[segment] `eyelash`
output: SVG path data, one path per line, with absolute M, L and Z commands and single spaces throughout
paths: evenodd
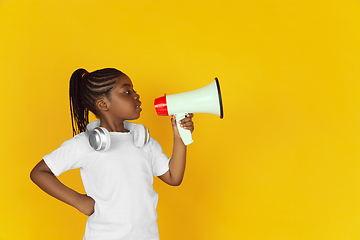
M 124 93 L 130 94 L 130 90 L 128 91 L 127 91 Z M 136 95 L 137 92 L 134 90 L 133 91 Z

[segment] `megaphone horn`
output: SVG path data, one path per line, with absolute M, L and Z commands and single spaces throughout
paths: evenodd
M 190 131 L 180 127 L 178 122 L 184 118 L 189 113 L 208 113 L 213 114 L 219 116 L 222 120 L 223 116 L 223 106 L 219 82 L 216 77 L 213 82 L 206 86 L 198 89 L 182 93 L 171 95 L 166 95 L 162 97 L 156 98 L 154 102 L 155 110 L 159 116 L 168 116 L 173 115 L 176 117 L 177 125 L 180 135 L 185 145 L 188 145 L 193 142 Z

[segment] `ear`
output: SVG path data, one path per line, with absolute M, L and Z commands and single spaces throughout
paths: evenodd
M 107 111 L 109 108 L 109 103 L 107 99 L 105 98 L 101 98 L 97 100 L 96 100 L 95 104 L 96 108 L 100 110 L 101 111 Z

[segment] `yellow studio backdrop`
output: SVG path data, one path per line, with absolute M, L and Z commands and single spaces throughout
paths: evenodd
M 155 178 L 154 187 L 160 196 L 157 210 L 160 236 L 162 240 L 206 239 L 283 240 L 327 239 L 360 240 L 360 2 L 356 0 L 328 0 L 178 1 L 150 0 L 128 1 L 38 1 L 2 0 L 0 4 L 0 53 L 1 99 L 0 240 L 25 239 L 82 239 L 86 218 L 76 210 L 45 194 L 30 181 L 29 174 L 34 165 L 72 136 L 68 95 L 68 82 L 73 71 L 80 67 L 92 71 L 106 67 L 115 67 L 129 75 L 141 97 L 144 109 L 139 120 L 150 128 L 152 136 L 161 144 L 165 153 L 170 157 L 172 150 L 172 131 L 169 117 L 157 117 L 152 101 L 165 93 L 173 94 L 200 88 L 219 77 L 224 103 L 224 120 L 210 114 L 196 114 L 194 118 L 195 128 L 193 135 L 195 142 L 188 147 L 187 167 L 183 184 L 179 187 L 170 187 Z M 78 169 L 60 175 L 61 182 L 79 191 L 84 192 Z

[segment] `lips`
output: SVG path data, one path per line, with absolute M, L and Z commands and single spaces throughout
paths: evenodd
M 141 106 L 141 102 L 138 103 L 137 102 L 135 108 L 138 109 L 142 110 L 140 106 Z

